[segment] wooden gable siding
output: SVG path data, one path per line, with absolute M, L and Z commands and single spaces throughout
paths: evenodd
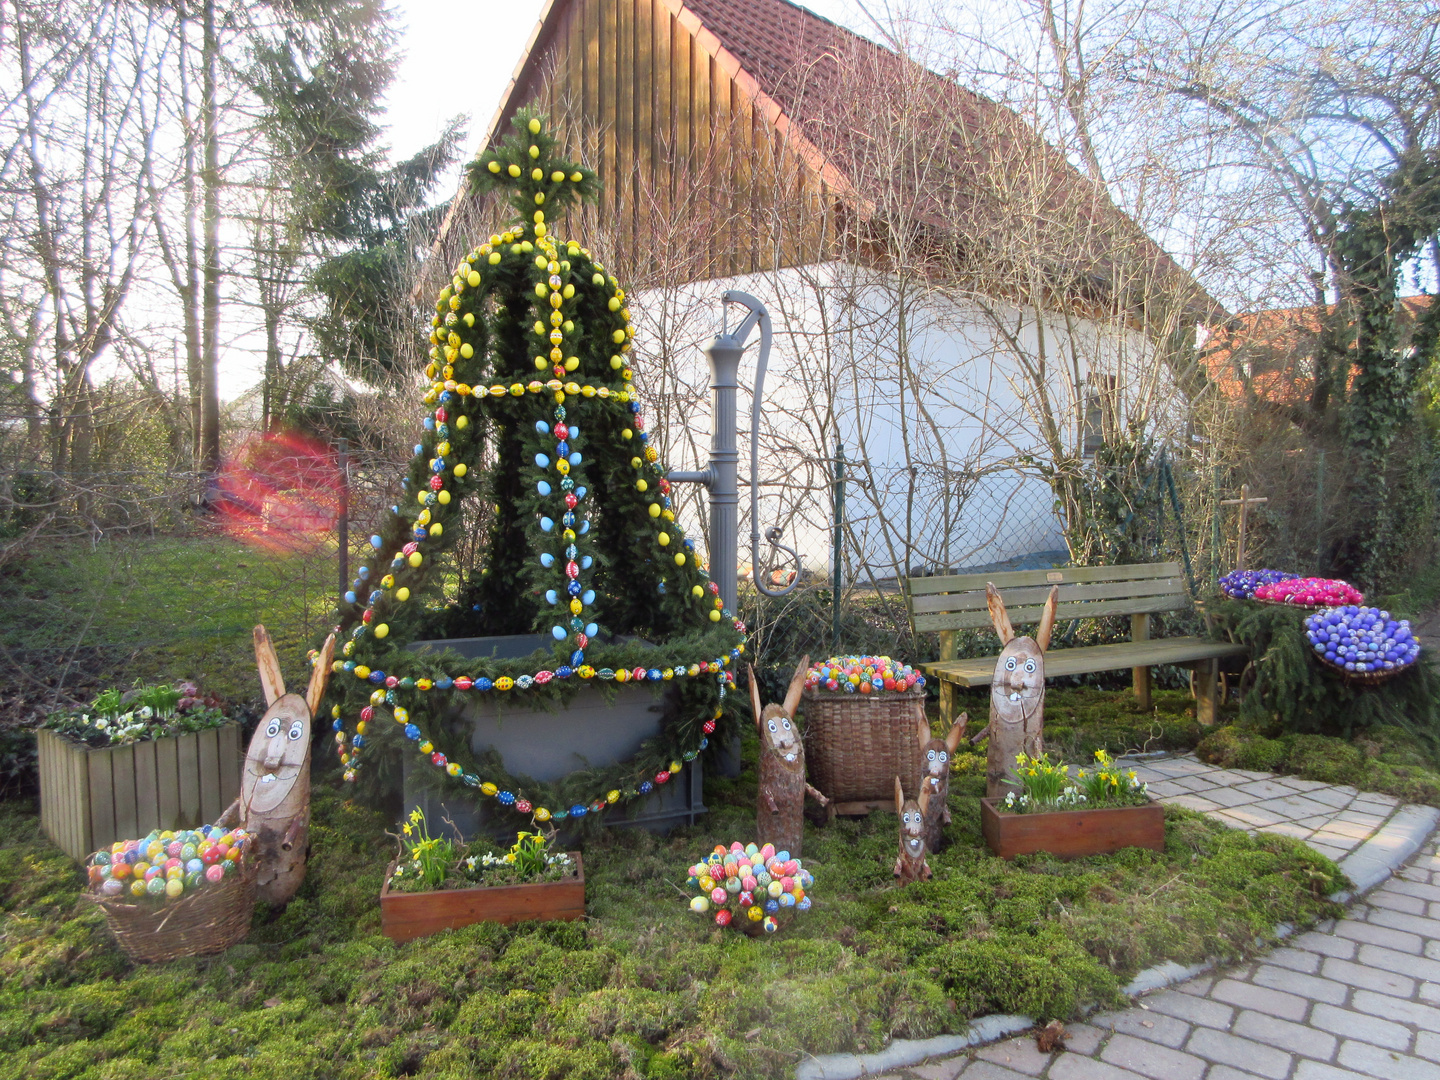
M 603 184 L 601 202 L 561 228 L 562 234 L 594 238 L 594 247 L 620 272 L 633 279 L 653 247 L 684 239 L 707 250 L 695 256 L 697 276 L 733 275 L 819 261 L 829 256 L 835 237 L 832 187 L 812 156 L 797 151 L 785 134 L 785 119 L 734 59 L 678 0 L 556 0 L 546 14 L 491 130 L 491 140 L 508 135 L 514 110 L 530 104 L 549 116 L 569 154 L 597 169 Z M 465 248 L 475 241 L 469 236 L 446 238 Z

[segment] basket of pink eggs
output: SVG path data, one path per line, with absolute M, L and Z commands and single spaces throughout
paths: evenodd
M 1364 595 L 1352 585 L 1341 580 L 1311 577 L 1281 580 L 1258 586 L 1253 593 L 1253 598 L 1257 602 L 1314 609 L 1351 606 L 1364 603 Z

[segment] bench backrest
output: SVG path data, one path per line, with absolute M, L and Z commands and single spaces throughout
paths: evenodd
M 1101 616 L 1146 614 L 1187 608 L 1190 602 L 1179 563 L 1170 562 L 1121 566 L 1087 567 L 907 578 L 907 599 L 915 632 L 948 631 L 991 626 L 984 586 L 992 582 L 1002 595 L 1013 625 L 1037 623 L 1051 586 L 1059 584 L 1057 622 Z

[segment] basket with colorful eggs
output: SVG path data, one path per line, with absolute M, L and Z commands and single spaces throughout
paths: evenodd
M 1313 577 L 1287 579 L 1256 587 L 1252 598 L 1260 602 L 1307 608 L 1326 608 L 1363 604 L 1364 595 L 1348 583 L 1340 580 Z
M 701 915 L 713 915 L 714 922 L 720 927 L 733 926 L 752 932 L 773 933 L 796 912 L 808 910 L 812 903 L 809 893 L 814 876 L 786 851 L 776 851 L 773 845 L 740 844 L 737 840 L 727 848 L 719 844 L 704 860 L 689 867 L 687 888 L 696 894 L 690 901 L 690 910 Z
M 1299 575 L 1291 572 L 1268 569 L 1247 570 L 1237 569 L 1221 577 L 1218 584 L 1222 592 L 1227 596 L 1238 599 L 1254 599 L 1257 588 L 1281 582 L 1298 579 Z
M 195 830 L 153 832 L 141 840 L 120 841 L 90 857 L 88 871 L 90 887 L 87 896 L 102 909 L 118 944 L 133 959 L 149 962 L 220 952 L 248 935 L 255 899 L 257 870 L 253 837 L 243 830 L 211 825 Z
M 1419 656 L 1420 644 L 1413 634 L 1408 620 L 1393 620 L 1389 612 L 1370 607 L 1347 605 L 1318 612 L 1305 620 L 1306 635 L 1320 662 L 1343 673 L 1346 678 L 1359 682 L 1379 682 L 1399 674 L 1413 666 Z
M 902 693 L 926 686 L 925 677 L 910 666 L 898 663 L 887 656 L 843 656 L 828 659 L 811 665 L 805 680 L 805 690 L 864 694 L 890 692 Z

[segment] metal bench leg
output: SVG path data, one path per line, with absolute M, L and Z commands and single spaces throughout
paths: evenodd
M 1137 706 L 1140 710 L 1148 712 L 1152 708 L 1150 670 L 1148 666 L 1132 668 L 1133 687 Z M 1150 618 L 1148 614 L 1136 614 L 1131 616 L 1131 641 L 1148 640 L 1150 635 Z
M 1213 726 L 1218 718 L 1218 659 L 1198 662 L 1194 667 L 1194 682 L 1198 722 L 1205 726 Z

